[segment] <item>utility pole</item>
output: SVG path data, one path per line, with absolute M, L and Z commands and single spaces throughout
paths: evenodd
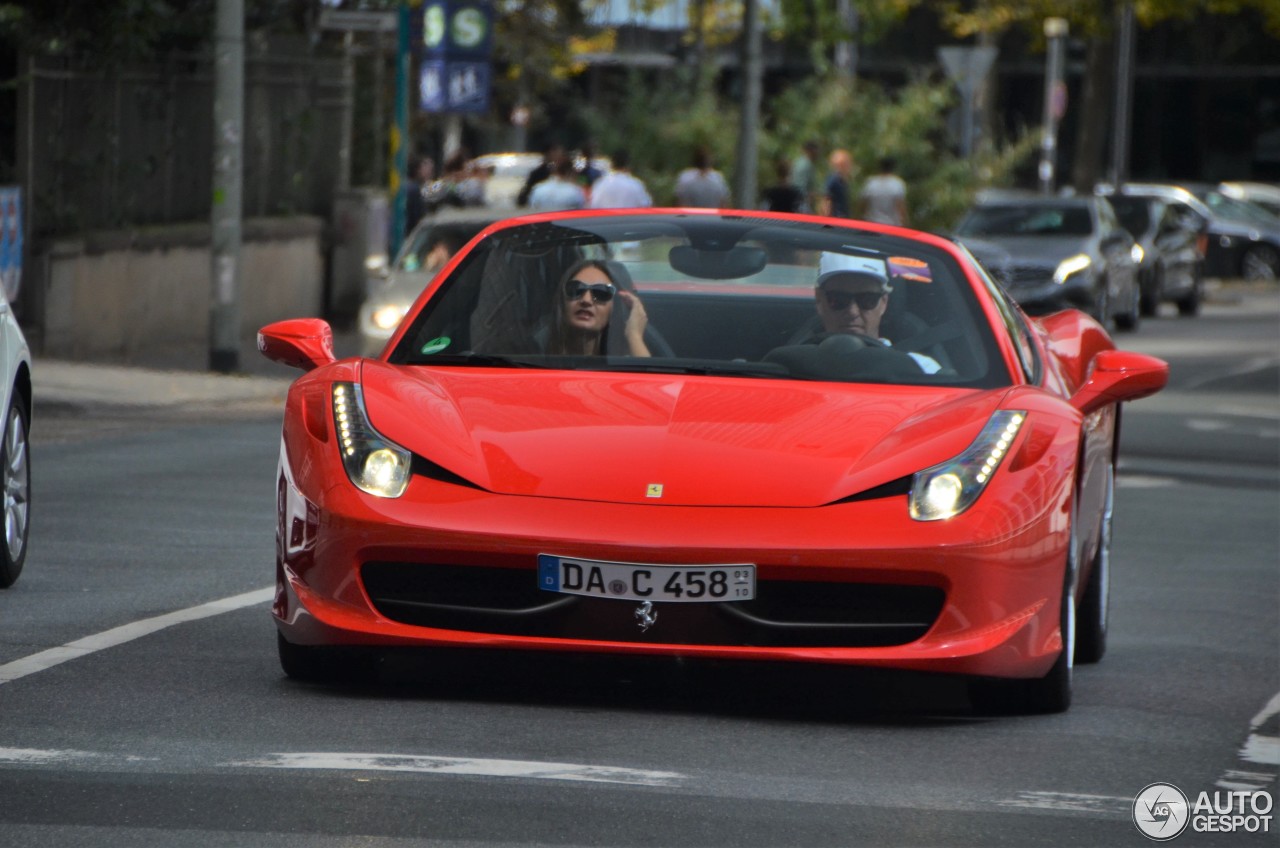
M 1117 41 L 1117 63 L 1115 101 L 1115 115 L 1112 148 L 1112 162 L 1109 176 L 1113 186 L 1117 189 L 1128 179 L 1131 126 L 1133 82 L 1134 77 L 1133 62 L 1135 35 L 1135 14 L 1133 0 L 1128 0 L 1119 11 L 1120 18 Z
M 209 344 L 209 369 L 228 374 L 237 370 L 240 341 L 240 260 L 242 227 L 244 40 L 244 21 L 243 0 L 217 0 L 214 54 L 214 89 L 213 190 L 211 220 L 211 275 L 212 281 Z
M 759 12 L 759 0 L 744 0 L 744 31 L 741 66 L 743 77 L 743 92 L 739 135 L 736 154 L 737 158 L 735 193 L 739 208 L 755 208 L 757 192 L 757 161 L 759 117 L 762 94 L 762 40 Z
M 1057 152 L 1058 123 L 1066 110 L 1066 86 L 1064 80 L 1064 61 L 1065 43 L 1068 32 L 1068 23 L 1065 18 L 1046 18 L 1043 25 L 1047 44 L 1042 141 L 1039 175 L 1042 194 L 1052 194 L 1054 190 Z

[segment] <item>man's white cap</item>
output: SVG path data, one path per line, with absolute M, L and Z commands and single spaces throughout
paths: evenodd
M 869 257 L 855 256 L 832 252 L 824 251 L 820 257 L 817 286 L 821 287 L 828 279 L 838 275 L 852 275 L 865 279 L 871 279 L 879 283 L 884 291 L 889 291 L 890 287 L 884 261 Z

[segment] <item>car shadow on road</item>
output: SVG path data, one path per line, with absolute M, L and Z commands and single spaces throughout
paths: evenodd
M 585 709 L 702 714 L 785 721 L 885 725 L 930 725 L 986 721 L 970 708 L 965 681 L 955 676 L 825 665 L 710 661 L 693 659 L 509 653 L 412 650 L 372 654 L 362 673 L 340 682 L 307 688 L 375 699 L 474 701 Z

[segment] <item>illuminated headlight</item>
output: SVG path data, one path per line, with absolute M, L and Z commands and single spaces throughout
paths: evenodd
M 1054 272 L 1053 278 L 1056 283 L 1063 284 L 1070 276 L 1090 268 L 1091 260 L 1086 254 L 1078 254 L 1061 261 Z
M 1141 245 L 1135 243 L 1131 249 L 1131 255 L 1135 263 L 1141 264 L 1145 257 L 1145 252 Z
M 350 480 L 356 487 L 371 495 L 387 498 L 398 498 L 406 489 L 410 473 L 411 453 L 385 439 L 370 425 L 365 411 L 360 387 L 352 383 L 334 383 L 332 390 L 333 416 L 343 465 Z
M 913 478 L 909 501 L 911 518 L 921 521 L 941 520 L 960 514 L 976 501 L 1002 462 L 1026 418 L 1025 411 L 997 411 L 990 419 L 973 443 L 961 454 L 949 461 L 917 473 Z
M 367 271 L 375 273 L 385 272 L 388 267 L 388 256 L 384 253 L 374 253 L 366 256 L 365 263 L 365 267 Z
M 389 331 L 395 329 L 408 311 L 408 307 L 404 305 L 387 304 L 378 307 L 372 312 L 371 322 L 377 329 Z

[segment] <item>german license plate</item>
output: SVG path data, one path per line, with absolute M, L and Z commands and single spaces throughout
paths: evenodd
M 624 600 L 663 602 L 721 602 L 751 600 L 755 593 L 755 566 L 750 564 L 684 565 L 662 565 L 588 560 L 541 554 L 538 558 L 539 571 L 538 575 L 539 589 L 552 592 Z

